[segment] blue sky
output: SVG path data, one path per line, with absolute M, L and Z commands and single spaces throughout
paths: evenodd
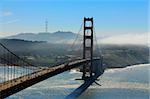
M 0 3 L 0 37 L 17 34 L 23 32 L 34 32 L 32 33 L 44 32 L 45 19 L 47 19 L 49 23 L 48 26 L 48 31 L 50 32 L 54 32 L 59 30 L 64 31 L 68 31 L 77 32 L 79 29 L 83 20 L 83 17 L 94 17 L 94 23 L 97 34 L 98 35 L 114 35 L 130 33 L 134 34 L 135 33 L 144 33 L 148 32 L 148 0 L 1 0 Z

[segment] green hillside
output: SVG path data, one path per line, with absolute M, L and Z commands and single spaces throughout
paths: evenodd
M 25 58 L 29 61 L 37 65 L 44 66 L 50 66 L 56 63 L 58 63 L 62 61 L 66 61 L 70 58 L 66 56 L 68 55 L 76 56 L 77 54 L 73 52 L 75 51 L 70 51 L 69 49 L 71 45 L 63 44 L 53 44 L 45 42 L 29 41 L 14 39 L 1 39 L 0 42 L 2 43 L 15 53 L 21 57 Z M 103 62 L 104 66 L 111 68 L 114 67 L 122 67 L 129 66 L 135 64 L 137 64 L 148 63 L 149 55 L 149 49 L 147 46 L 141 45 L 102 45 L 100 46 L 103 57 Z M 97 55 L 97 51 L 94 51 L 94 54 Z M 79 53 L 79 56 L 82 56 L 82 53 Z M 1 52 L 1 56 L 3 54 L 2 50 Z M 78 51 L 77 49 L 76 51 Z

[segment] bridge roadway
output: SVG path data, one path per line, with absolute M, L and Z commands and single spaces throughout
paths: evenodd
M 0 99 L 1 99 L 5 98 L 22 90 L 35 84 L 48 78 L 56 75 L 65 71 L 69 70 L 73 68 L 75 68 L 84 64 L 90 61 L 89 59 L 79 59 L 81 60 L 77 60 L 62 64 L 57 66 L 51 67 L 44 69 L 39 70 L 30 74 L 22 76 L 18 78 L 13 79 L 6 82 L 0 84 Z M 100 60 L 97 58 L 95 58 L 94 61 L 96 60 Z

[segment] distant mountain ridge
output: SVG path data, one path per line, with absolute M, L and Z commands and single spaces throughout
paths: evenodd
M 76 37 L 77 34 L 72 32 L 68 32 L 59 31 L 52 33 L 47 32 L 46 34 L 46 32 L 35 34 L 37 33 L 22 33 L 15 35 L 7 37 L 5 38 L 8 39 L 19 39 L 31 41 L 44 41 L 52 43 L 60 43 L 72 40 Z

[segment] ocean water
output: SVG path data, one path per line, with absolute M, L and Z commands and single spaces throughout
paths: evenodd
M 85 92 L 78 97 L 78 99 L 150 99 L 150 84 L 149 86 L 150 79 L 149 74 L 150 70 L 149 65 L 150 67 L 150 64 L 142 64 L 140 65 L 136 65 L 125 68 L 117 69 L 110 69 L 106 70 L 104 74 L 100 77 L 98 78 L 101 80 L 97 81 L 97 82 L 101 84 L 101 86 L 99 86 L 95 84 L 91 85 Z M 63 99 L 84 82 L 81 81 L 74 80 L 81 77 L 81 73 L 73 71 L 68 71 L 50 78 L 35 85 L 26 89 L 11 96 L 6 99 Z

